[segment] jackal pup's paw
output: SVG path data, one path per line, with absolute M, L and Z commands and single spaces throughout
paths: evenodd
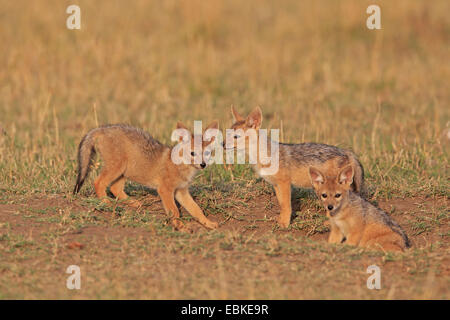
M 277 221 L 279 226 L 282 228 L 287 229 L 289 227 L 290 223 L 290 219 L 283 219 L 280 217 L 278 217 Z
M 101 199 L 101 204 L 107 205 L 111 205 L 113 202 L 108 198 L 104 197 L 102 198 Z
M 182 232 L 189 233 L 193 233 L 193 230 L 178 219 L 173 219 L 172 218 L 171 223 L 175 230 Z
M 126 204 L 131 207 L 136 209 L 141 207 L 142 205 L 143 204 L 139 201 L 137 200 L 133 200 L 129 199 L 127 201 L 126 199 Z
M 211 220 L 206 220 L 206 221 L 202 223 L 206 228 L 213 229 L 217 229 L 219 225 L 217 222 L 209 221 Z

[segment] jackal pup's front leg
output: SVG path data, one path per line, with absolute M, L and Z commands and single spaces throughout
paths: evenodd
M 158 193 L 162 201 L 162 203 L 166 213 L 169 217 L 172 225 L 176 230 L 183 231 L 191 231 L 180 219 L 180 213 L 174 199 L 174 190 L 162 187 L 157 190 Z
M 278 224 L 283 228 L 288 228 L 290 224 L 292 212 L 291 199 L 291 185 L 290 181 L 283 181 L 274 185 L 275 192 L 277 197 L 277 199 L 280 205 L 280 215 L 278 218 Z
M 211 221 L 204 216 L 202 209 L 198 205 L 193 199 L 190 194 L 187 187 L 176 191 L 175 196 L 177 200 L 192 216 L 198 220 L 201 224 L 210 229 L 214 229 L 218 228 L 218 223 Z
M 331 228 L 330 234 L 328 239 L 328 243 L 342 243 L 345 237 L 344 236 L 337 225 L 332 221 L 330 221 L 330 230 Z

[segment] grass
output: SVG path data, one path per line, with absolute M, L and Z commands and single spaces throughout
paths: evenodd
M 82 30 L 76 31 L 65 29 L 67 3 L 54 0 L 41 2 L 0 0 L 1 41 L 0 53 L 0 119 L 0 298 L 391 298 L 448 298 L 448 255 L 449 142 L 445 132 L 450 131 L 448 42 L 449 38 L 448 1 L 374 1 L 381 6 L 382 30 L 371 31 L 365 27 L 366 9 L 373 1 L 247 1 L 203 1 L 169 2 L 137 0 L 131 5 L 116 1 L 76 1 L 82 12 Z M 279 209 L 271 186 L 256 177 L 248 165 L 236 165 L 230 171 L 219 165 L 209 167 L 196 178 L 191 190 L 202 210 L 221 223 L 218 231 L 208 232 L 197 226 L 193 235 L 180 234 L 169 228 L 156 192 L 132 183 L 126 185 L 127 193 L 146 202 L 140 210 L 132 210 L 123 203 L 104 204 L 92 197 L 92 182 L 98 170 L 94 170 L 79 196 L 70 195 L 76 175 L 76 148 L 83 134 L 99 124 L 125 122 L 144 128 L 162 142 L 170 144 L 170 135 L 178 119 L 192 125 L 194 120 L 219 120 L 222 130 L 231 124 L 230 104 L 245 113 L 258 104 L 263 108 L 263 128 L 280 128 L 282 142 L 316 141 L 353 149 L 361 159 L 372 198 L 401 223 L 416 244 L 412 250 L 400 255 L 368 252 L 345 246 L 326 245 L 328 228 L 322 211 L 311 192 L 295 189 L 293 198 L 296 217 L 288 231 L 279 230 L 274 222 Z M 65 267 L 76 262 L 86 271 L 82 291 L 74 292 L 65 289 Z M 372 263 L 380 265 L 384 276 L 383 290 L 375 292 L 365 289 L 366 267 Z M 85 244 L 81 250 L 66 248 L 73 240 Z M 196 225 L 188 214 L 184 214 L 185 223 Z

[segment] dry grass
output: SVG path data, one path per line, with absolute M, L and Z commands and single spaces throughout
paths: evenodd
M 76 1 L 82 9 L 82 31 L 72 31 L 65 28 L 67 1 L 0 1 L 0 142 L 0 203 L 27 203 L 25 207 L 13 207 L 17 221 L 3 214 L 0 223 L 0 297 L 61 297 L 234 298 L 231 292 L 242 298 L 399 298 L 448 298 L 448 291 L 435 283 L 435 273 L 443 278 L 442 284 L 448 284 L 448 264 L 440 260 L 443 253 L 448 253 L 448 219 L 448 202 L 424 213 L 420 206 L 428 198 L 441 200 L 449 197 L 448 150 L 450 142 L 443 134 L 450 122 L 448 81 L 450 77 L 448 1 L 376 1 L 382 9 L 382 31 L 370 31 L 365 27 L 366 7 L 375 1 L 214 1 L 134 1 L 130 4 L 120 1 Z M 236 250 L 226 250 L 238 235 L 221 231 L 205 235 L 181 236 L 146 215 L 162 211 L 149 206 L 137 219 L 132 211 L 124 210 L 118 218 L 102 220 L 113 208 L 102 209 L 85 198 L 92 193 L 92 184 L 88 182 L 81 196 L 75 199 L 69 195 L 75 179 L 76 147 L 83 133 L 100 123 L 127 122 L 145 129 L 167 144 L 177 120 L 190 121 L 219 119 L 223 129 L 231 123 L 230 104 L 246 111 L 258 104 L 264 109 L 264 127 L 281 129 L 284 142 L 318 141 L 351 148 L 360 156 L 374 200 L 408 197 L 414 198 L 414 215 L 402 220 L 408 230 L 431 241 L 388 267 L 393 286 L 378 295 L 365 289 L 365 263 L 371 261 L 371 254 L 327 246 L 322 238 L 316 242 L 308 236 L 325 232 L 316 202 L 307 193 L 299 192 L 302 212 L 289 232 L 272 231 L 272 214 L 278 211 L 270 186 L 256 179 L 247 166 L 236 166 L 233 170 L 234 179 L 220 166 L 211 167 L 196 179 L 194 191 L 197 200 L 207 212 L 224 218 L 222 227 L 245 218 L 256 199 L 261 202 L 259 221 L 249 221 L 243 230 L 262 230 L 256 240 L 245 240 L 236 260 Z M 85 239 L 92 241 L 76 258 L 90 269 L 85 291 L 73 295 L 53 279 L 65 279 L 63 265 L 71 259 L 58 254 L 71 231 L 97 223 L 101 226 Z M 29 208 L 50 206 L 54 197 L 73 200 L 82 208 L 71 213 L 66 204 L 58 203 L 46 213 L 63 211 L 69 216 L 79 212 L 84 220 L 40 217 L 43 221 L 26 220 Z M 148 191 L 130 184 L 128 192 L 143 198 Z M 28 234 L 34 227 L 39 234 L 42 248 Z M 240 267 L 247 271 L 246 279 L 228 278 L 228 274 L 241 274 Z M 117 243 L 110 245 L 109 232 L 119 232 Z M 147 290 L 142 286 L 142 278 L 156 280 Z M 147 230 L 139 239 L 132 238 L 135 228 Z M 321 273 L 313 267 L 324 262 L 331 264 Z M 349 263 L 355 253 L 363 259 L 357 264 Z M 101 211 L 97 222 L 87 215 Z M 377 256 L 379 264 L 392 258 L 388 256 Z M 414 279 L 408 278 L 406 269 L 415 270 Z M 207 271 L 211 265 L 216 272 L 212 278 Z M 39 197 L 40 205 L 31 204 L 33 197 Z M 152 250 L 153 246 L 163 246 L 162 251 Z

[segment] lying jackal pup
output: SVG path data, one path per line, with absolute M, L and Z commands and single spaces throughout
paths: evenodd
M 370 203 L 351 191 L 351 185 L 353 181 L 354 171 L 352 166 L 347 166 L 340 171 L 337 176 L 327 176 L 316 168 L 312 167 L 309 170 L 311 181 L 318 196 L 321 200 L 327 211 L 327 215 L 330 219 L 331 231 L 328 241 L 330 243 L 341 243 L 345 240 L 346 244 L 389 251 L 402 251 L 410 246 L 407 236 L 400 226 L 395 222 L 383 211 Z
M 257 162 L 252 168 L 263 178 L 274 186 L 277 198 L 281 208 L 281 212 L 278 220 L 279 226 L 287 228 L 290 223 L 292 210 L 291 205 L 291 185 L 299 187 L 308 188 L 312 187 L 308 170 L 310 166 L 314 166 L 325 172 L 331 172 L 335 174 L 341 168 L 349 164 L 353 167 L 356 174 L 351 187 L 355 192 L 359 193 L 363 190 L 364 174 L 363 168 L 355 154 L 348 150 L 341 149 L 337 147 L 325 144 L 311 143 L 291 144 L 279 143 L 279 169 L 275 174 L 267 175 L 262 174 L 261 169 L 268 166 L 261 163 L 259 153 L 257 157 Z M 259 149 L 259 131 L 262 121 L 262 111 L 258 106 L 245 118 L 238 114 L 236 110 L 232 107 L 231 109 L 234 120 L 232 127 L 237 132 L 234 136 L 234 141 L 228 141 L 224 144 L 226 149 L 230 149 L 245 145 L 245 152 L 248 153 L 249 149 L 249 136 L 252 129 L 256 132 L 256 144 Z M 241 128 L 241 134 L 238 133 Z
M 111 185 L 110 189 L 114 196 L 120 200 L 129 198 L 124 191 L 124 184 L 127 179 L 156 189 L 161 198 L 165 211 L 172 219 L 172 225 L 177 229 L 185 228 L 182 222 L 178 219 L 180 214 L 176 204 L 174 198 L 194 217 L 207 228 L 217 228 L 218 224 L 207 219 L 200 208 L 192 198 L 189 192 L 188 187 L 198 169 L 202 169 L 206 167 L 211 154 L 214 137 L 209 141 L 202 141 L 202 151 L 199 155 L 192 151 L 188 155 L 180 154 L 181 158 L 187 156 L 190 164 L 175 164 L 171 158 L 172 148 L 164 145 L 154 139 L 147 133 L 142 130 L 126 125 L 117 124 L 98 127 L 88 132 L 80 142 L 78 154 L 78 177 L 74 190 L 74 194 L 80 190 L 89 172 L 90 165 L 95 152 L 99 152 L 104 161 L 103 169 L 94 184 L 97 197 L 102 198 L 106 197 L 106 188 Z M 190 132 L 190 141 L 183 141 L 183 137 L 180 137 L 180 144 L 191 144 L 189 150 L 194 150 L 194 137 Z M 218 129 L 218 124 L 215 120 L 205 129 Z M 179 122 L 176 129 L 188 129 Z M 133 201 L 134 206 L 140 202 Z

